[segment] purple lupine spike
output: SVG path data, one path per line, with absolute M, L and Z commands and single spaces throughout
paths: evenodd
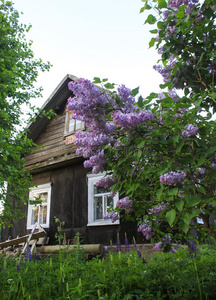
M 126 232 L 125 234 L 125 252 L 129 252 L 130 251 L 130 247 L 129 243 Z
M 117 234 L 117 239 L 116 248 L 117 252 L 120 252 L 121 250 L 121 244 L 119 236 L 119 234 Z
M 25 261 L 27 261 L 31 262 L 32 257 L 31 252 L 30 246 L 28 244 L 26 249 L 25 256 Z

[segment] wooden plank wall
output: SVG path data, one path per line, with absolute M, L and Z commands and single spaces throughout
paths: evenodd
M 57 164 L 59 159 L 59 162 L 64 155 L 64 159 L 67 159 L 67 154 L 69 154 L 71 159 L 71 153 L 75 158 L 75 146 L 72 144 L 66 145 L 65 142 L 64 130 L 65 126 L 65 110 L 63 113 L 54 117 L 42 131 L 39 135 L 34 142 L 39 146 L 43 146 L 41 148 L 36 150 L 33 154 L 26 156 L 26 167 L 35 165 L 40 166 L 40 163 L 47 161 L 51 162 L 54 158 Z

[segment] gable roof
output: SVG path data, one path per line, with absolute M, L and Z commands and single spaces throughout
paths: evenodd
M 78 78 L 72 75 L 68 74 L 62 79 L 62 80 L 53 92 L 45 102 L 41 108 L 41 110 L 47 112 L 51 109 L 55 111 L 57 109 L 61 107 L 61 106 L 65 101 L 71 94 L 71 92 L 68 88 L 68 82 L 73 81 L 77 82 Z M 36 139 L 38 135 L 42 132 L 43 128 L 48 124 L 49 120 L 46 116 L 43 116 L 42 114 L 38 114 L 36 118 L 35 122 L 30 123 L 27 128 L 28 132 L 28 137 L 34 140 Z

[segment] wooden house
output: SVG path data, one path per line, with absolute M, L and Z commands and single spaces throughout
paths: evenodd
M 26 217 L 17 222 L 13 227 L 5 229 L 2 233 L 2 240 L 6 240 L 10 236 L 14 238 L 19 235 L 24 235 L 30 232 L 35 222 L 38 222 L 46 231 L 49 237 L 49 243 L 54 244 L 57 242 L 55 237 L 58 225 L 54 219 L 57 218 L 64 223 L 62 232 L 67 239 L 73 239 L 75 234 L 79 232 L 82 237 L 85 244 L 109 244 L 111 241 L 115 243 L 118 232 L 123 242 L 126 231 L 130 241 L 137 236 L 136 224 L 119 221 L 112 223 L 111 220 L 104 220 L 103 215 L 111 204 L 115 204 L 118 198 L 112 198 L 109 191 L 99 190 L 96 188 L 95 184 L 103 174 L 91 174 L 91 170 L 83 168 L 83 158 L 75 155 L 74 135 L 77 130 L 85 130 L 85 124 L 79 121 L 73 120 L 70 116 L 71 112 L 66 110 L 67 98 L 72 95 L 68 88 L 68 81 L 77 81 L 76 77 L 67 74 L 48 99 L 43 106 L 44 111 L 54 110 L 56 114 L 52 119 L 42 116 L 38 116 L 36 122 L 29 124 L 29 137 L 38 145 L 42 147 L 26 157 L 26 167 L 32 171 L 34 187 L 29 192 L 29 198 L 33 200 L 39 198 L 42 203 L 35 205 L 29 204 L 23 207 Z

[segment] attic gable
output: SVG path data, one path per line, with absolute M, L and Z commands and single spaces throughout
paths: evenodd
M 52 110 L 56 111 L 60 108 L 61 108 L 64 103 L 68 98 L 71 94 L 71 92 L 68 88 L 68 82 L 73 81 L 77 82 L 78 78 L 72 75 L 68 74 L 67 74 L 59 84 L 44 104 L 41 109 L 47 112 L 52 109 Z M 30 123 L 27 129 L 28 129 L 28 137 L 32 139 L 34 141 L 43 130 L 46 126 L 50 120 L 46 117 L 41 114 L 36 117 L 36 121 L 32 123 Z

